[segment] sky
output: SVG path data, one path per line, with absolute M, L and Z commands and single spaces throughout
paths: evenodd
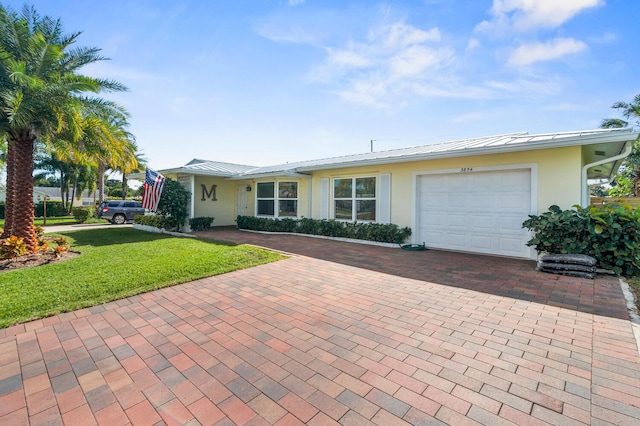
M 130 129 L 150 167 L 164 169 L 182 166 L 194 158 L 259 166 L 369 152 L 372 144 L 376 151 L 515 132 L 541 133 L 596 129 L 603 118 L 622 116 L 610 106 L 617 101 L 631 101 L 640 91 L 639 19 L 640 3 L 635 0 L 414 0 L 399 1 L 295 0 L 37 0 L 30 2 L 40 14 L 60 18 L 67 33 L 82 31 L 77 46 L 99 47 L 108 59 L 81 69 L 86 75 L 117 80 L 129 87 L 129 92 L 103 95 L 125 106 L 130 114 Z M 20 12 L 25 2 L 0 0 L 2 4 Z

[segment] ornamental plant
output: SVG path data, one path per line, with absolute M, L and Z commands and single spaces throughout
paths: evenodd
M 576 205 L 573 209 L 563 210 L 553 204 L 546 213 L 539 215 L 530 215 L 522 226 L 534 232 L 533 238 L 527 242 L 528 246 L 534 247 L 538 253 L 555 253 L 584 254 L 594 257 L 598 262 L 599 267 L 610 270 L 619 275 L 630 277 L 640 275 L 640 211 L 627 205 L 609 204 L 602 206 L 592 206 L 585 208 Z
M 0 259 L 13 259 L 18 257 L 24 255 L 28 254 L 28 249 L 26 244 L 23 238 L 15 236 L 10 236 L 10 237 L 0 240 Z
M 90 216 L 92 215 L 94 208 L 78 207 L 74 207 L 72 210 L 73 215 L 75 220 L 79 223 L 83 223 L 87 221 Z
M 212 217 L 197 217 L 189 219 L 189 224 L 192 231 L 209 231 L 214 220 L 214 218 Z
M 166 178 L 162 193 L 158 204 L 157 215 L 164 217 L 164 228 L 168 230 L 178 230 L 185 224 L 188 217 L 188 204 L 190 200 L 190 192 L 185 189 L 180 183 L 169 178 Z
M 238 216 L 236 220 L 239 229 L 273 232 L 287 232 L 345 238 L 390 243 L 402 244 L 411 234 L 411 229 L 407 227 L 402 228 L 394 224 L 384 224 L 365 222 L 347 222 L 332 220 L 320 220 L 305 218 L 299 220 L 288 218 L 279 219 L 263 218 L 248 216 Z

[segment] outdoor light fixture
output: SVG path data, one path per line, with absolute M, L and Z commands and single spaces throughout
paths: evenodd
M 247 185 L 246 187 L 246 191 L 249 192 L 251 191 L 251 186 Z

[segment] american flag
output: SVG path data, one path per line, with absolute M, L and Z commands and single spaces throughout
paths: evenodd
M 153 169 L 147 168 L 145 181 L 143 188 L 142 207 L 143 207 L 151 211 L 156 211 L 158 206 L 158 205 L 165 181 L 165 177 Z

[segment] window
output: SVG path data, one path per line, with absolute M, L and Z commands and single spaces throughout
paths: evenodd
M 297 217 L 297 199 L 298 197 L 297 182 L 278 182 L 278 217 Z
M 364 178 L 348 178 L 334 179 L 334 219 L 356 221 L 376 221 L 376 177 L 366 177 Z
M 276 182 L 263 182 L 257 184 L 256 196 L 257 202 L 257 215 L 262 216 L 285 217 L 297 217 L 297 213 L 298 191 L 297 182 L 277 182 L 277 194 L 275 190 L 276 186 Z M 277 215 L 275 214 L 277 205 Z
M 267 216 L 274 216 L 274 194 L 274 182 L 266 182 L 264 183 L 258 183 L 257 186 L 256 197 L 257 195 L 257 214 Z

